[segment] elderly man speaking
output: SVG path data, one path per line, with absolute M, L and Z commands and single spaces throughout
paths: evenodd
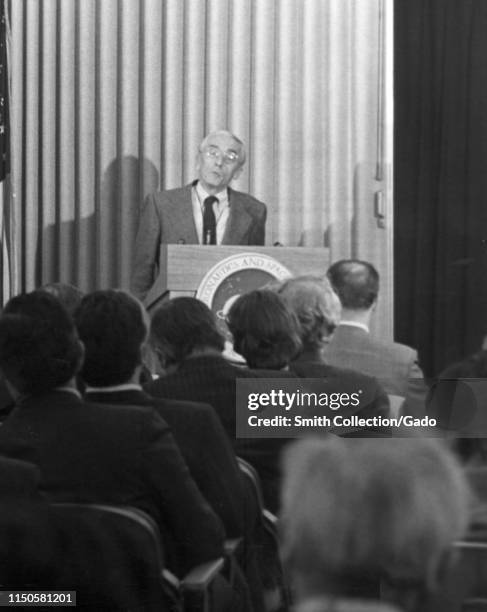
M 229 132 L 223 130 L 210 133 L 202 142 L 197 153 L 196 166 L 198 179 L 184 187 L 150 194 L 146 199 L 141 211 L 135 245 L 131 290 L 138 297 L 143 300 L 156 278 L 159 259 L 159 247 L 161 243 L 201 244 L 208 245 L 222 244 L 233 245 L 264 245 L 265 236 L 266 206 L 250 195 L 232 190 L 228 184 L 239 176 L 245 162 L 245 150 L 242 141 Z

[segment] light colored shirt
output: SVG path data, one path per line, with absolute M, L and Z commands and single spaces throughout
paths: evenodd
M 80 399 L 82 398 L 81 394 L 76 388 L 69 386 L 59 386 L 54 389 L 54 391 L 63 391 L 71 393 L 76 396 Z
M 133 383 L 124 383 L 126 384 L 112 385 L 113 386 L 96 387 L 86 386 L 85 392 L 115 392 L 132 390 L 136 390 L 140 391 L 142 388 L 139 384 Z
M 366 324 L 354 321 L 345 320 L 341 320 L 339 323 L 340 326 L 347 326 L 356 327 L 363 330 L 368 333 L 370 332 L 369 328 Z
M 216 225 L 216 242 L 219 246 L 222 242 L 226 228 L 230 211 L 228 194 L 228 190 L 225 189 L 214 196 L 219 200 L 213 204 L 213 210 L 215 215 Z M 202 186 L 199 181 L 192 190 L 192 201 L 193 213 L 199 244 L 203 244 L 203 221 L 204 201 L 209 195 Z
M 296 605 L 293 609 L 294 612 L 401 612 L 397 607 L 382 601 L 358 599 L 336 598 L 330 598 L 326 596 L 318 596 L 306 600 Z

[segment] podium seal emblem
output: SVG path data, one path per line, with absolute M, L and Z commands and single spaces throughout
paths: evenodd
M 233 255 L 224 259 L 210 269 L 202 280 L 196 292 L 196 298 L 204 302 L 217 316 L 219 328 L 228 340 L 229 333 L 226 327 L 226 316 L 233 302 L 241 295 L 247 292 L 290 277 L 292 273 L 276 259 L 264 254 L 246 252 Z

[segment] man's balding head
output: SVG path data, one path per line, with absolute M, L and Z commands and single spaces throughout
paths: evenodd
M 341 260 L 333 264 L 328 270 L 327 275 L 333 288 L 339 297 L 343 308 L 350 310 L 367 310 L 373 306 L 377 299 L 379 288 L 379 274 L 373 265 L 365 261 L 349 259 L 351 260 Z

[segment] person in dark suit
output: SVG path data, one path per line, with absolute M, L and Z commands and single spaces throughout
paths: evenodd
M 232 190 L 228 184 L 239 176 L 245 163 L 245 149 L 242 141 L 228 131 L 221 130 L 211 133 L 204 138 L 197 153 L 196 165 L 198 179 L 185 187 L 150 194 L 145 200 L 140 215 L 134 250 L 134 261 L 131 288 L 132 293 L 143 301 L 155 280 L 159 263 L 159 248 L 161 243 L 249 245 L 264 245 L 265 239 L 266 205 L 248 194 Z
M 282 443 L 281 439 L 248 440 L 236 437 L 236 381 L 240 378 L 294 378 L 293 374 L 285 371 L 268 369 L 260 370 L 249 369 L 231 364 L 223 357 L 224 343 L 213 314 L 205 304 L 193 298 L 181 297 L 166 302 L 155 312 L 151 324 L 151 340 L 161 360 L 161 366 L 167 370 L 167 375 L 144 386 L 145 390 L 153 396 L 184 400 L 204 401 L 212 405 L 218 415 L 236 453 L 252 463 L 264 480 L 274 481 L 278 462 L 278 456 Z M 277 504 L 277 486 L 273 486 L 271 490 L 264 486 L 264 494 L 267 507 L 275 512 Z M 258 458 L 273 456 L 269 479 L 259 468 L 262 462 Z
M 94 292 L 84 297 L 74 317 L 80 338 L 85 347 L 85 357 L 80 376 L 86 384 L 85 399 L 90 402 L 128 406 L 151 406 L 168 423 L 193 477 L 200 490 L 223 522 L 228 537 L 240 537 L 244 531 L 244 502 L 242 481 L 234 453 L 220 422 L 211 406 L 202 403 L 154 398 L 144 392 L 138 382 L 143 347 L 148 335 L 148 326 L 142 305 L 134 298 L 123 291 L 107 290 Z
M 75 320 L 80 338 L 85 345 L 85 356 L 81 376 L 86 385 L 85 399 L 90 402 L 126 406 L 148 406 L 153 408 L 169 425 L 193 478 L 201 492 L 222 521 L 228 538 L 242 538 L 242 565 L 246 575 L 255 578 L 255 568 L 251 543 L 259 520 L 258 511 L 246 491 L 233 449 L 213 408 L 209 404 L 150 397 L 139 384 L 139 372 L 142 364 L 141 357 L 148 334 L 148 316 L 141 303 L 129 294 L 122 291 L 106 290 L 94 292 L 84 297 L 75 314 Z M 259 593 L 254 580 L 250 580 L 255 604 Z
M 71 318 L 56 298 L 40 290 L 11 299 L 0 318 L 0 368 L 17 397 L 17 405 L 0 429 L 0 455 L 30 461 L 39 467 L 42 475 L 42 488 L 51 501 L 109 503 L 136 506 L 152 515 L 160 527 L 168 554 L 168 566 L 179 575 L 197 564 L 219 557 L 222 553 L 224 532 L 221 523 L 199 491 L 190 474 L 166 422 L 151 408 L 112 406 L 83 402 L 75 386 L 75 376 L 82 363 L 83 349 Z
M 342 260 L 333 264 L 326 273 L 341 302 L 342 308 L 341 319 L 331 339 L 324 349 L 325 360 L 331 365 L 350 368 L 378 378 L 388 394 L 406 399 L 401 409 L 403 413 L 418 416 L 424 415 L 424 404 L 427 391 L 422 371 L 418 363 L 417 351 L 410 347 L 396 342 L 386 342 L 373 337 L 368 330 L 378 297 L 379 287 L 379 275 L 374 266 L 368 262 L 356 260 Z
M 270 370 L 252 370 L 233 365 L 223 357 L 224 340 L 218 328 L 214 313 L 202 302 L 192 297 L 181 297 L 166 301 L 155 312 L 151 322 L 150 334 L 152 343 L 161 361 L 161 365 L 167 374 L 145 385 L 144 389 L 151 395 L 156 397 L 207 402 L 214 408 L 236 453 L 248 459 L 245 453 L 247 439 L 236 439 L 236 382 L 238 378 L 281 377 L 281 372 Z M 279 565 L 279 559 L 267 559 L 267 567 L 261 567 L 264 585 L 272 584 L 278 572 L 275 568 Z M 264 446 L 275 446 L 274 440 L 262 440 Z M 255 540 L 260 542 L 261 534 L 257 533 Z

